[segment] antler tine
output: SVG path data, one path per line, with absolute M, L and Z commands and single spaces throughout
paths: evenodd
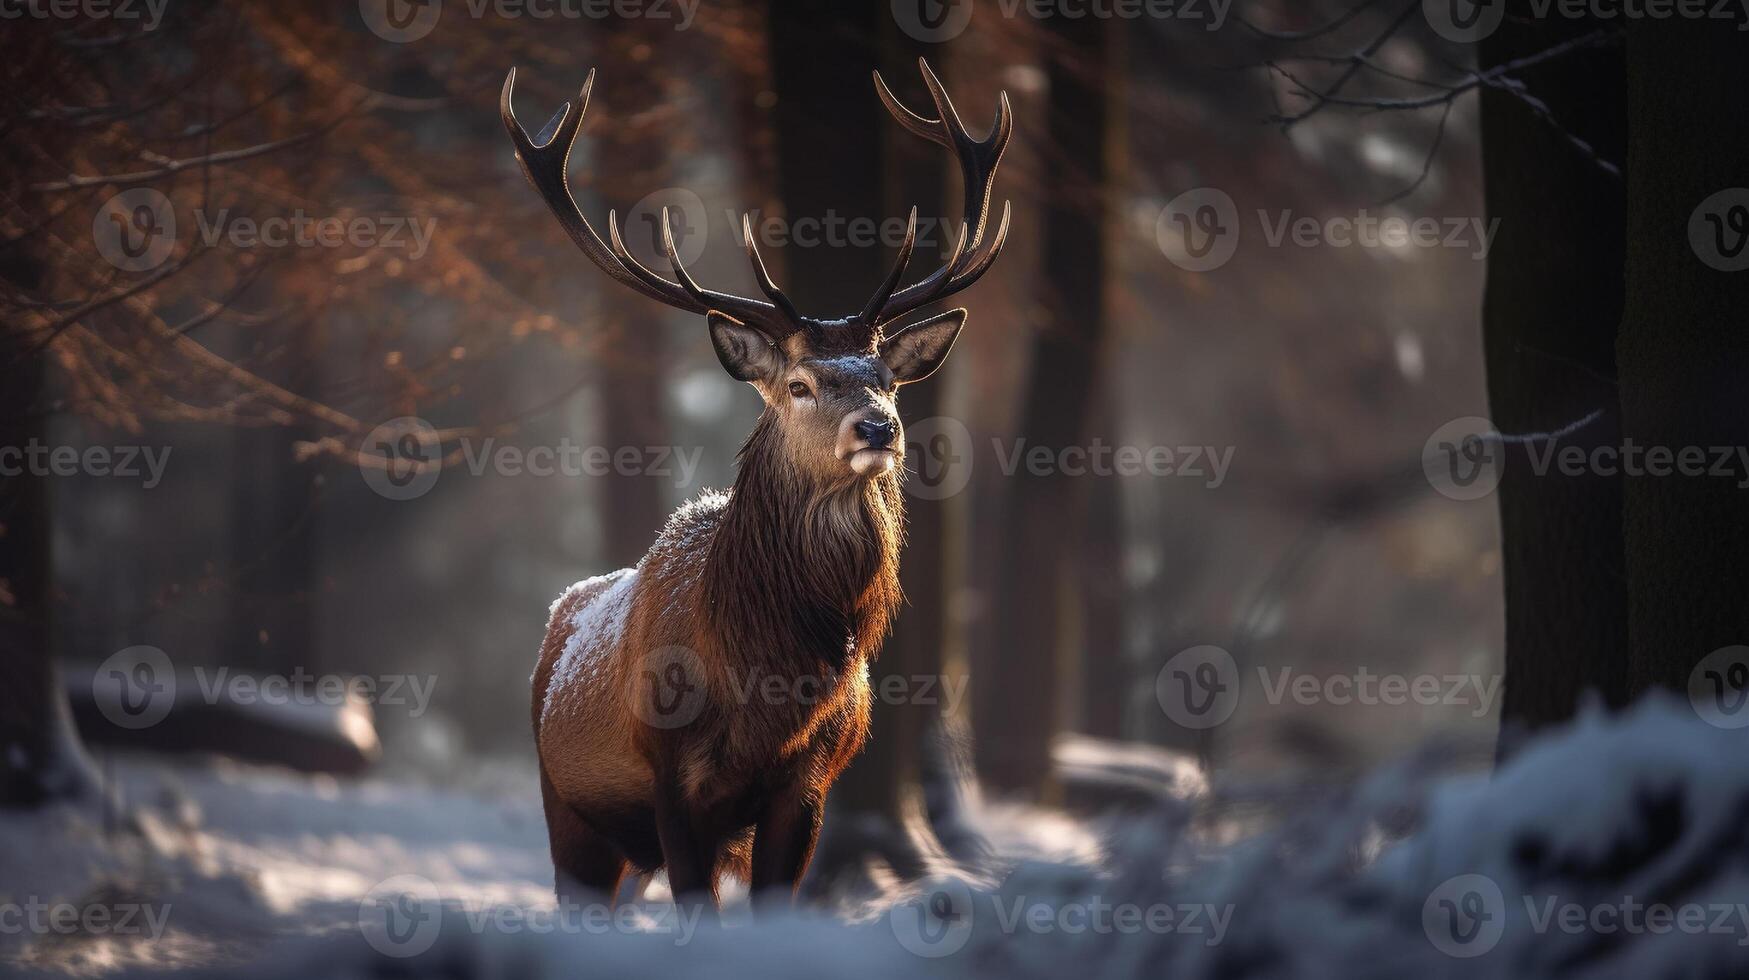
M 902 127 L 951 151 L 959 164 L 964 188 L 963 223 L 959 243 L 946 263 L 924 279 L 887 296 L 874 316 L 864 315 L 873 323 L 892 320 L 969 286 L 991 266 L 1005 239 L 1010 210 L 1006 201 L 1000 229 L 994 239 L 985 236 L 995 173 L 1013 131 L 1012 109 L 1005 92 L 1000 95 L 991 129 L 982 140 L 974 139 L 965 128 L 943 84 L 923 58 L 918 63 L 938 117 L 930 120 L 899 103 L 877 71 L 874 78 L 878 96 Z
M 579 210 L 568 186 L 567 164 L 585 114 L 595 72 L 589 72 L 580 90 L 575 113 L 571 102 L 566 102 L 541 130 L 539 141 L 532 140 L 516 118 L 512 104 L 516 71 L 513 67 L 507 75 L 499 100 L 501 117 L 516 149 L 516 156 L 526 177 L 537 190 L 573 241 L 592 262 L 614 279 L 653 299 L 670 302 L 667 293 L 641 281 L 620 264 Z
M 743 243 L 750 260 L 758 285 L 778 309 L 784 312 L 791 321 L 799 323 L 801 319 L 790 300 L 775 283 L 770 275 L 757 247 L 750 220 L 750 216 L 744 213 L 742 221 Z
M 963 270 L 954 277 L 955 285 L 943 292 L 943 295 L 969 285 L 988 270 L 994 262 L 1004 245 L 1008 234 L 1010 223 L 1010 202 L 1005 200 L 1002 213 L 996 233 L 991 237 L 989 245 L 981 252 L 976 253 Z M 963 225 L 961 234 L 963 243 L 964 231 Z
M 945 146 L 940 119 L 928 119 L 913 112 L 902 104 L 892 93 L 877 69 L 873 75 L 878 96 L 893 117 L 906 129 L 914 135 Z
M 620 264 L 640 280 L 654 289 L 666 291 L 676 289 L 693 301 L 686 306 L 691 312 L 704 312 L 699 309 L 691 309 L 695 306 L 709 307 L 694 283 L 689 290 L 685 284 L 691 282 L 688 278 L 679 283 L 669 281 L 645 266 L 625 247 L 618 227 L 616 211 L 609 210 L 609 240 L 613 255 Z
M 940 117 L 932 119 L 922 116 L 903 105 L 891 91 L 878 71 L 873 73 L 877 94 L 895 120 L 911 133 L 949 149 L 956 149 L 956 141 L 961 138 L 968 146 L 978 148 L 984 155 L 1000 158 L 1012 133 L 1012 107 L 1005 92 L 999 93 L 997 108 L 989 131 L 982 140 L 973 139 L 959 117 L 943 85 L 924 59 L 920 58 L 919 63 L 926 85 Z
M 911 250 L 916 247 L 916 205 L 911 205 L 911 217 L 904 222 L 904 242 L 899 243 L 899 254 L 885 280 L 869 299 L 868 303 L 857 316 L 857 321 L 873 331 L 880 323 L 880 311 L 899 284 L 899 278 L 904 275 L 904 269 L 911 264 Z
M 680 259 L 674 242 L 668 207 L 664 206 L 661 212 L 661 237 L 662 246 L 676 280 L 690 294 L 701 301 L 705 301 L 705 294 L 688 273 Z
M 615 280 L 652 299 L 694 314 L 717 310 L 770 332 L 781 333 L 794 328 L 795 314 L 791 308 L 700 288 L 683 269 L 673 249 L 666 208 L 663 217 L 664 245 L 679 282 L 670 281 L 643 266 L 625 248 L 618 231 L 616 215 L 609 213 L 610 244 L 604 241 L 582 214 L 568 186 L 567 164 L 581 127 L 595 75 L 591 69 L 580 91 L 575 108 L 567 102 L 542 129 L 537 139 L 531 139 L 516 118 L 511 104 L 516 72 L 512 67 L 501 92 L 500 111 L 524 173 L 577 246 L 595 264 Z
M 878 326 L 877 320 L 882 308 L 897 286 L 910 261 L 916 241 L 917 209 L 914 205 L 910 211 L 905 236 L 898 252 L 894 267 L 857 319 L 871 329 Z

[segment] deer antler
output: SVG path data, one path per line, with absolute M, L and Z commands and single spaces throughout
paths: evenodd
M 609 240 L 605 243 L 581 212 L 568 187 L 567 163 L 580 131 L 595 73 L 591 69 L 580 91 L 575 108 L 568 101 L 531 140 L 511 109 L 515 69 L 508 72 L 499 108 L 523 170 L 577 246 L 610 277 L 649 298 L 692 313 L 722 312 L 760 330 L 775 341 L 798 330 L 823 331 L 852 329 L 865 338 L 878 339 L 885 324 L 971 285 L 991 266 L 1006 239 L 1011 211 L 1006 201 L 996 234 L 985 236 L 994 175 L 1012 131 L 1012 113 L 1005 92 L 1000 98 L 994 123 L 983 141 L 971 138 L 936 75 L 921 57 L 918 62 L 939 118 L 929 119 L 911 112 L 892 95 L 877 71 L 874 76 L 878 96 L 905 129 L 951 150 L 959 161 L 964 185 L 964 220 L 954 249 L 943 266 L 918 283 L 898 289 L 915 247 L 916 209 L 912 208 L 905 238 L 892 271 L 858 315 L 834 321 L 802 317 L 771 278 L 755 244 L 750 220 L 743 216 L 743 240 L 759 286 L 770 301 L 722 293 L 700 287 L 685 270 L 677 254 L 666 208 L 662 215 L 662 248 L 674 279 L 668 279 L 641 264 L 623 245 L 615 213 L 609 212 Z
M 957 244 L 945 264 L 925 279 L 897 291 L 892 291 L 910 258 L 913 229 L 908 231 L 893 273 L 861 314 L 861 320 L 870 330 L 959 291 L 974 283 L 992 264 L 1006 241 L 1011 209 L 1005 200 L 1001 220 L 993 237 L 985 235 L 995 173 L 1012 132 L 1012 112 L 1006 93 L 1000 94 L 995 119 L 984 140 L 971 138 L 941 83 L 924 58 L 917 61 L 939 118 L 929 119 L 912 112 L 894 97 L 877 70 L 874 80 L 878 96 L 897 121 L 910 132 L 951 150 L 961 166 L 964 200 L 964 220 Z
M 646 268 L 628 253 L 620 239 L 616 221 L 610 213 L 609 227 L 611 246 L 604 242 L 582 214 L 568 187 L 567 164 L 579 133 L 595 75 L 591 69 L 581 89 L 575 107 L 567 101 L 532 141 L 516 118 L 511 104 L 516 72 L 513 67 L 508 74 L 501 94 L 500 111 L 524 172 L 574 242 L 593 263 L 617 281 L 656 301 L 693 313 L 721 312 L 759 329 L 776 339 L 803 327 L 785 298 L 780 304 L 703 289 L 685 272 L 676 252 L 665 208 L 662 218 L 663 249 L 677 281 L 671 281 Z M 775 300 L 783 295 L 758 266 L 761 284 Z

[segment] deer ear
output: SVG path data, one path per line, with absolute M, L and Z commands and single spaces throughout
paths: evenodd
M 884 340 L 880 348 L 880 356 L 899 384 L 920 381 L 932 374 L 946 358 L 965 322 L 967 310 L 961 307 L 919 322 Z
M 712 310 L 707 313 L 710 336 L 719 361 L 730 375 L 740 381 L 751 382 L 775 375 L 782 367 L 781 355 L 764 334 L 725 314 Z

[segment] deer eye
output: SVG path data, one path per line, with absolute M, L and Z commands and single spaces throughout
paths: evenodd
M 788 388 L 791 395 L 798 398 L 803 398 L 810 397 L 811 392 L 807 385 L 800 381 L 790 381 Z

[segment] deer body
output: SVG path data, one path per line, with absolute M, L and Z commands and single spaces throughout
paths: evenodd
M 539 750 L 551 792 L 641 871 L 652 872 L 665 864 L 657 824 L 657 786 L 674 785 L 681 806 L 703 824 L 711 844 L 705 888 L 721 874 L 751 878 L 753 834 L 768 799 L 792 799 L 815 821 L 827 789 L 863 742 L 869 719 L 868 663 L 896 604 L 897 485 L 889 473 L 885 487 L 852 487 L 825 505 L 813 526 L 763 541 L 746 535 L 760 520 L 745 504 L 755 492 L 745 479 L 732 495 L 707 493 L 675 513 L 640 566 L 572 586 L 555 605 L 533 685 Z M 809 550 L 844 553 L 860 571 L 822 588 L 770 567 L 775 561 L 800 569 Z M 744 586 L 749 574 L 784 595 L 764 592 L 761 605 L 708 602 L 710 594 Z M 713 566 L 734 576 L 729 583 L 713 577 Z M 670 657 L 645 651 L 687 651 Z
M 663 215 L 663 245 L 675 279 L 655 275 L 626 252 L 610 215 L 610 246 L 598 237 L 571 200 L 563 169 L 583 114 L 567 105 L 545 128 L 538 144 L 528 138 L 509 110 L 513 71 L 501 107 L 524 169 L 579 246 L 613 278 L 655 299 L 706 315 L 717 356 L 729 374 L 757 389 L 765 408 L 740 454 L 738 479 L 730 493 L 706 492 L 673 515 L 639 565 L 575 584 L 554 603 L 532 682 L 532 711 L 551 848 L 561 899 L 581 887 L 613 897 L 628 870 L 666 870 L 675 895 L 716 895 L 717 878 L 726 872 L 749 880 L 756 897 L 780 887 L 794 893 L 815 847 L 828 789 L 868 736 L 869 668 L 900 601 L 897 568 L 904 527 L 900 483 L 904 446 L 895 401 L 899 386 L 928 377 L 945 358 L 965 320 L 961 308 L 888 333 L 889 322 L 972 283 L 993 261 L 1006 235 L 1008 211 L 994 236 L 984 235 L 991 181 L 1011 126 L 1005 97 L 989 138 L 967 137 L 935 75 L 922 66 L 941 118 L 929 120 L 899 106 L 876 75 L 877 91 L 905 127 L 954 150 L 967 180 L 966 224 L 946 266 L 910 287 L 897 288 L 915 244 L 915 209 L 896 267 L 859 314 L 829 321 L 800 316 L 766 273 L 744 220 L 743 239 L 768 302 L 703 290 L 680 265 Z

